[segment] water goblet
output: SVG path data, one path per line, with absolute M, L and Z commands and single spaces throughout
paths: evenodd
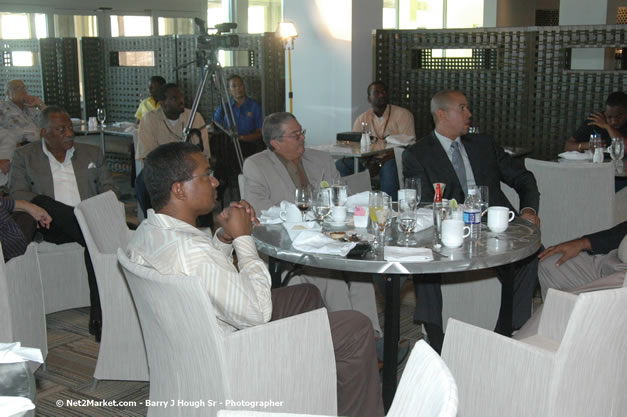
M 305 215 L 306 211 L 310 208 L 312 197 L 311 189 L 307 186 L 303 187 L 296 188 L 295 195 L 295 203 L 298 208 L 301 212 L 302 216 L 302 220 L 305 221 Z
M 392 219 L 392 202 L 390 196 L 380 191 L 375 191 L 370 193 L 369 198 L 369 214 L 375 228 L 375 240 L 373 243 L 373 249 L 375 250 L 384 246 L 385 233 L 386 229 L 390 224 Z
M 324 188 L 315 192 L 312 204 L 312 210 L 317 221 L 321 226 L 326 217 L 330 214 L 331 206 L 331 190 L 328 188 Z
M 106 121 L 106 110 L 103 108 L 98 108 L 97 111 L 97 119 L 103 128 L 106 126 L 104 122 Z

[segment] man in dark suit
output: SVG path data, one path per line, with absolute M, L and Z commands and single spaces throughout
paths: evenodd
M 13 157 L 10 179 L 10 191 L 13 198 L 29 201 L 45 209 L 53 219 L 49 229 L 40 229 L 44 240 L 58 244 L 70 242 L 76 242 L 85 248 L 85 261 L 89 281 L 91 308 L 89 329 L 99 342 L 101 327 L 101 311 L 97 285 L 90 257 L 80 228 L 74 215 L 74 207 L 83 200 L 109 190 L 119 193 L 106 166 L 99 147 L 75 143 L 70 117 L 62 107 L 50 106 L 42 111 L 40 122 L 42 140 L 30 144 L 17 149 Z
M 533 174 L 525 169 L 521 162 L 513 159 L 489 136 L 478 134 L 468 135 L 471 113 L 465 96 L 460 91 L 443 91 L 434 95 L 431 101 L 431 111 L 435 124 L 435 130 L 407 149 L 403 154 L 403 169 L 405 177 L 420 177 L 422 185 L 422 201 L 430 201 L 434 198 L 433 182 L 446 183 L 443 198 L 464 202 L 469 186 L 484 185 L 489 186 L 489 205 L 513 208 L 501 190 L 500 181 L 514 188 L 520 197 L 520 217 L 539 226 L 540 221 L 537 215 L 539 204 L 539 192 Z M 508 329 L 519 329 L 531 315 L 532 299 L 537 282 L 537 257 L 533 255 L 523 260 L 496 269 L 501 283 L 513 281 L 513 302 L 511 323 L 504 316 L 503 301 L 496 331 L 508 333 Z M 427 277 L 422 276 L 416 280 L 417 305 L 414 320 L 424 323 L 431 343 L 437 349 L 441 348 L 443 338 L 441 314 L 442 302 L 439 274 Z M 507 294 L 503 294 L 502 300 L 507 301 Z

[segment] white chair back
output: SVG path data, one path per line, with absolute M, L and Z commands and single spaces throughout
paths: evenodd
M 243 174 L 239 174 L 238 177 L 238 183 L 240 195 L 240 198 L 245 200 L 246 198 L 245 191 L 245 178 Z
M 546 247 L 614 226 L 614 206 L 615 202 L 614 181 L 614 172 L 612 164 L 572 163 L 563 163 L 537 160 L 528 158 L 525 162 L 526 168 L 534 174 L 541 195 L 540 200 L 539 216 L 541 221 L 542 242 Z
M 372 190 L 370 174 L 368 170 L 364 170 L 355 174 L 350 175 L 343 178 L 346 182 L 348 194 L 351 195 L 359 193 L 365 191 L 370 191 Z
M 627 321 L 627 288 L 583 293 L 578 296 L 563 337 L 560 343 L 553 369 L 553 379 L 549 394 L 549 404 L 546 416 L 624 416 L 627 409 L 627 397 L 624 392 L 627 385 Z
M 13 258 L 5 264 L 0 244 L 0 342 L 21 342 L 22 346 L 40 349 L 45 361 L 48 351 L 45 313 L 42 282 L 36 248 L 36 244 L 32 243 L 28 247 L 24 255 Z M 30 366 L 35 370 L 39 364 Z
M 394 150 L 395 160 L 396 162 L 399 181 L 400 187 L 403 188 L 404 184 L 403 163 L 402 159 L 402 155 L 406 148 L 402 147 L 394 147 L 393 150 Z
M 452 375 L 447 366 L 440 357 L 424 340 L 419 340 L 412 349 L 407 365 L 404 370 L 391 407 L 387 415 L 389 417 L 453 417 L 457 416 L 458 398 L 457 387 Z
M 92 261 L 98 285 L 103 317 L 102 337 L 94 376 L 94 380 L 130 380 L 147 381 L 149 377 L 147 360 L 142 333 L 134 302 L 118 261 L 116 253 L 119 248 L 126 248 L 132 233 L 127 227 L 124 206 L 111 190 L 81 202 L 75 209 L 75 215 L 80 226 Z

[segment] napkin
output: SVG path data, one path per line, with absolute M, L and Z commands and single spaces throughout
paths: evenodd
M 365 192 L 358 193 L 347 197 L 346 207 L 348 211 L 353 212 L 356 205 L 360 205 L 361 206 L 368 207 L 369 203 L 369 191 L 363 191 Z
M 396 247 L 398 246 L 384 246 L 384 259 L 387 261 L 414 262 L 427 262 L 433 260 L 432 250 L 428 248 Z
M 299 235 L 305 230 L 321 232 L 321 226 L 317 222 L 313 221 L 307 221 L 305 222 L 293 222 L 295 223 L 288 222 L 284 222 L 283 226 L 289 234 L 291 240 L 294 241 L 298 235 Z
M 0 343 L 0 363 L 16 363 L 30 361 L 41 363 L 43 363 L 43 358 L 40 349 L 34 348 L 21 347 L 21 342 L 16 342 L 14 343 Z
M 433 226 L 433 210 L 431 209 L 421 208 L 417 210 L 416 221 L 417 219 L 415 232 L 421 231 Z
M 283 221 L 280 217 L 281 208 L 277 206 L 273 206 L 266 210 L 262 210 L 259 219 L 262 225 L 276 224 L 283 223 Z
M 9 396 L 0 396 L 0 415 L 11 416 L 22 415 L 27 411 L 35 409 L 35 405 L 29 398 Z
M 292 246 L 299 251 L 310 253 L 325 254 L 346 256 L 351 249 L 357 245 L 353 242 L 345 242 L 332 239 L 317 231 L 306 230 L 301 232 L 292 243 Z
M 592 155 L 590 151 L 583 152 L 583 153 L 576 151 L 567 151 L 569 152 L 564 152 L 559 154 L 558 157 L 569 160 L 590 160 L 592 159 Z
M 391 144 L 401 145 L 403 146 L 408 145 L 414 142 L 415 141 L 415 137 L 404 134 L 399 134 L 395 135 L 390 135 L 386 137 L 386 141 Z

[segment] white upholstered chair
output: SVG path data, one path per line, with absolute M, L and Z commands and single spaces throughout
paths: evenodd
M 31 243 L 24 254 L 10 260 L 5 264 L 3 260 L 2 250 L 0 244 L 0 341 L 5 343 L 19 341 L 24 347 L 39 348 L 45 361 L 48 351 L 42 282 L 37 255 L 36 244 Z M 30 361 L 31 368 L 36 369 L 40 365 Z
M 623 393 L 627 383 L 627 321 L 624 316 L 627 309 L 627 287 L 576 295 L 549 289 L 537 335 L 522 341 L 515 340 L 451 319 L 449 322 L 442 352 L 442 356 L 454 377 L 459 391 L 459 417 L 534 416 L 542 417 L 599 416 L 624 416 L 627 409 L 627 396 Z
M 126 248 L 132 232 L 127 228 L 124 207 L 111 190 L 83 201 L 75 209 L 75 214 L 89 250 L 97 280 L 102 308 L 103 320 L 102 334 L 96 367 L 94 373 L 94 387 L 98 380 L 130 380 L 145 381 L 149 380 L 147 359 L 140 324 L 132 297 L 116 256 L 117 248 Z
M 455 417 L 457 413 L 458 396 L 456 384 L 445 363 L 425 341 L 421 340 L 417 342 L 404 369 L 402 377 L 387 417 Z M 270 412 L 259 412 L 247 410 L 222 410 L 218 413 L 218 417 L 315 417 L 311 415 L 274 413 Z
M 214 406 L 195 409 L 188 407 L 150 407 L 148 416 L 215 416 L 220 408 L 237 408 L 236 404 L 226 402 L 245 400 L 254 401 L 271 399 L 282 404 L 268 409 L 274 411 L 332 414 L 337 413 L 336 375 L 334 353 L 326 308 L 226 334 L 219 326 L 208 294 L 196 276 L 165 276 L 151 269 L 132 263 L 122 250 L 118 250 L 118 256 L 136 304 L 145 339 L 150 371 L 150 401 L 167 401 L 174 399 L 188 401 L 212 399 L 218 403 Z
M 393 148 L 396 162 L 399 181 L 399 183 L 402 187 L 404 183 L 403 165 L 402 156 L 402 155 L 406 148 L 404 147 L 398 147 L 398 146 Z
M 41 272 L 44 298 L 45 314 L 71 309 L 90 306 L 90 297 L 88 280 L 84 257 L 84 248 L 75 242 L 60 244 L 56 244 L 44 241 L 36 245 Z
M 372 191 L 370 173 L 367 169 L 363 171 L 347 176 L 343 178 L 346 182 L 348 194 L 351 195 L 359 193 L 365 191 Z
M 526 168 L 534 174 L 541 195 L 539 215 L 541 222 L 542 243 L 547 247 L 591 233 L 609 228 L 615 225 L 615 210 L 614 169 L 611 163 L 596 164 L 590 163 L 558 162 L 544 161 L 527 158 L 525 162 Z

